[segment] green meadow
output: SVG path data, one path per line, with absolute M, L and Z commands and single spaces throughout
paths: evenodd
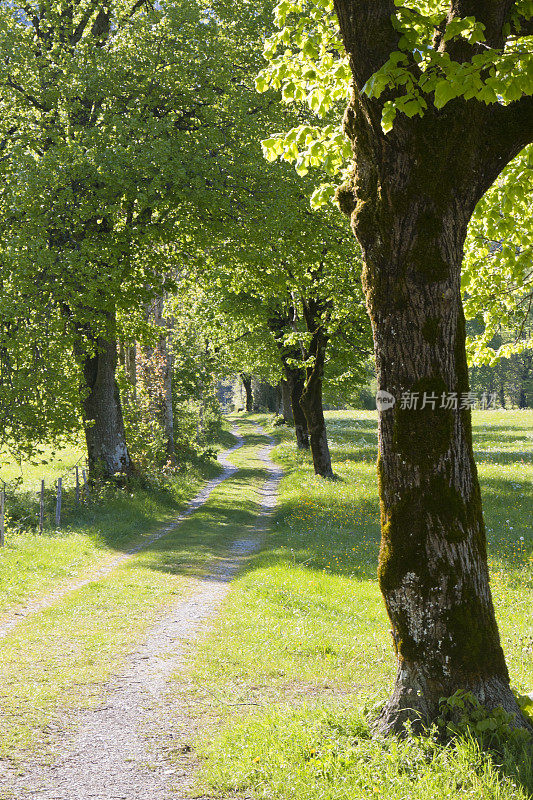
M 205 759 L 200 790 L 223 796 L 284 800 L 289 797 L 354 800 L 377 796 L 391 799 L 440 797 L 525 798 L 533 789 L 533 767 L 527 751 L 504 742 L 500 756 L 483 755 L 474 739 L 444 748 L 432 741 L 378 742 L 370 737 L 369 719 L 391 689 L 395 668 L 388 623 L 376 580 L 379 541 L 379 514 L 375 468 L 377 437 L 375 412 L 328 412 L 327 418 L 334 469 L 339 479 L 333 482 L 314 477 L 310 458 L 295 451 L 290 430 L 274 428 L 281 440 L 274 457 L 285 469 L 279 504 L 265 548 L 237 580 L 213 629 L 199 647 L 194 669 L 198 693 L 218 697 L 218 719 L 199 744 Z M 487 411 L 474 413 L 475 446 L 481 481 L 488 535 L 492 585 L 500 629 L 514 688 L 521 694 L 533 692 L 533 413 Z

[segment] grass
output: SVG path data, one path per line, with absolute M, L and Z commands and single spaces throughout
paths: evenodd
M 58 530 L 49 518 L 42 537 L 35 528 L 27 527 L 21 531 L 11 524 L 10 504 L 15 501 L 20 505 L 30 506 L 31 500 L 23 484 L 15 496 L 8 496 L 7 504 L 5 548 L 0 549 L 0 613 L 4 613 L 27 601 L 30 597 L 45 593 L 64 581 L 78 577 L 121 552 L 139 544 L 164 523 L 176 517 L 186 501 L 193 496 L 207 479 L 219 474 L 220 468 L 215 462 L 191 466 L 179 472 L 166 488 L 148 488 L 138 485 L 126 488 L 111 487 L 94 496 L 80 506 L 75 505 L 72 487 L 64 495 L 61 526 Z M 65 466 L 69 458 L 74 461 L 78 451 L 70 450 L 59 463 L 51 460 L 47 467 L 47 481 Z M 221 441 L 227 446 L 228 435 L 225 431 Z M 33 508 L 33 518 L 37 516 L 37 509 Z
M 330 482 L 314 477 L 309 457 L 296 453 L 290 431 L 281 431 L 276 457 L 287 471 L 281 487 L 280 501 L 266 548 L 254 558 L 248 570 L 238 578 L 212 631 L 199 648 L 193 673 L 200 695 L 219 697 L 219 732 L 209 731 L 199 746 L 205 757 L 199 791 L 278 800 L 293 796 L 328 800 L 376 797 L 425 799 L 433 796 L 516 799 L 533 796 L 533 769 L 530 757 L 503 751 L 499 758 L 481 754 L 475 742 L 465 740 L 447 749 L 414 739 L 402 744 L 371 741 L 362 709 L 383 701 L 391 687 L 395 670 L 388 624 L 375 577 L 379 544 L 378 503 L 375 470 L 377 436 L 375 412 L 328 412 L 327 417 L 334 468 L 341 480 Z M 533 501 L 533 414 L 526 412 L 478 412 L 474 414 L 474 431 L 488 533 L 492 584 L 501 633 L 513 685 L 522 693 L 533 691 L 533 538 L 531 528 Z M 239 714 L 227 713 L 236 706 Z
M 54 751 L 56 730 L 62 730 L 77 709 L 89 707 L 101 696 L 102 687 L 158 614 L 171 602 L 189 591 L 192 576 L 204 574 L 207 565 L 227 552 L 228 543 L 253 526 L 258 508 L 258 489 L 265 479 L 264 467 L 255 455 L 265 440 L 256 435 L 249 424 L 243 423 L 246 434 L 246 446 L 234 453 L 231 460 L 242 469 L 215 489 L 206 504 L 168 536 L 131 558 L 106 577 L 93 582 L 70 594 L 51 608 L 27 618 L 10 635 L 0 642 L 0 713 L 2 732 L 0 740 L 0 757 L 16 763 L 33 752 L 44 760 Z
M 443 747 L 431 739 L 409 738 L 403 741 L 373 739 L 361 711 L 350 705 L 308 707 L 302 710 L 271 708 L 258 715 L 234 720 L 231 726 L 205 746 L 203 751 L 209 765 L 203 773 L 208 775 L 210 785 L 220 791 L 222 796 L 274 799 L 301 798 L 309 800 L 367 800 L 374 798 L 393 800 L 468 798 L 472 800 L 523 800 L 531 796 L 525 786 L 532 778 L 531 768 L 523 755 L 521 764 L 512 750 L 505 751 L 497 762 L 482 751 L 473 739 L 461 739 L 454 745 Z
M 60 476 L 70 475 L 77 463 L 81 468 L 85 468 L 86 450 L 80 439 L 80 443 L 55 447 L 45 445 L 40 448 L 41 454 L 33 461 L 20 461 L 16 459 L 7 450 L 0 454 L 0 479 L 9 484 L 19 481 L 25 490 L 38 492 L 41 479 L 45 480 L 46 485 L 53 485 Z

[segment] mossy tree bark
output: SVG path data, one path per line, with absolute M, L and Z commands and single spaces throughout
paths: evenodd
M 86 352 L 86 343 L 77 348 L 83 376 L 83 415 L 88 454 L 89 474 L 91 479 L 112 478 L 120 473 L 130 475 L 133 471 L 133 465 L 127 447 L 119 389 L 116 381 L 117 349 L 116 340 L 100 336 L 92 344 L 92 351 Z
M 334 477 L 332 468 L 325 421 L 323 410 L 323 380 L 326 351 L 328 338 L 323 325 L 323 315 L 326 311 L 326 304 L 321 301 L 311 299 L 303 302 L 304 315 L 308 331 L 311 335 L 311 340 L 308 348 L 305 386 L 300 400 L 300 404 L 305 414 L 309 436 L 315 474 L 328 478 Z
M 469 390 L 460 284 L 462 256 L 467 226 L 476 204 L 506 164 L 529 140 L 533 126 L 527 104 L 488 107 L 474 101 L 455 100 L 441 110 L 430 107 L 424 117 L 410 119 L 400 114 L 392 131 L 385 136 L 380 126 L 384 99 L 370 99 L 361 93 L 363 85 L 397 47 L 398 34 L 391 25 L 394 0 L 334 0 L 354 79 L 353 99 L 345 115 L 345 129 L 354 146 L 354 177 L 338 191 L 339 206 L 349 217 L 364 254 L 363 284 L 373 328 L 379 389 L 392 393 L 397 405 L 379 414 L 379 476 L 382 528 L 379 580 L 390 620 L 399 664 L 394 689 L 376 724 L 380 732 L 402 731 L 406 720 L 427 725 L 438 716 L 439 699 L 460 690 L 471 691 L 487 708 L 501 706 L 516 717 L 517 724 L 526 726 L 510 688 L 508 672 L 500 642 L 489 583 L 485 533 L 478 479 L 473 455 L 470 409 L 461 407 L 461 399 Z M 508 3 L 470 3 L 468 13 L 460 0 L 453 7 L 460 16 L 469 13 L 486 23 L 489 44 L 497 47 Z M 410 409 L 402 401 L 405 392 L 418 396 L 418 409 Z M 457 410 L 447 398 L 455 393 L 459 399 Z
M 247 412 L 253 411 L 253 403 L 252 380 L 252 376 L 247 373 L 242 373 L 241 378 L 245 392 L 246 399 L 245 402 L 245 407 Z
M 284 334 L 291 326 L 291 319 L 294 313 L 292 308 L 285 312 L 280 309 L 272 312 L 268 321 L 269 328 L 274 338 L 279 351 L 290 395 L 290 404 L 294 422 L 297 448 L 309 450 L 309 437 L 306 418 L 300 402 L 305 384 L 305 370 L 303 366 L 296 365 L 303 360 L 303 352 L 295 345 L 286 345 L 284 341 Z

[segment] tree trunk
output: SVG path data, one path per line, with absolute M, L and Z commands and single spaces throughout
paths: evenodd
M 134 469 L 127 449 L 120 396 L 115 376 L 117 363 L 117 341 L 99 337 L 94 344 L 94 353 L 80 355 L 83 349 L 77 348 L 83 372 L 84 384 L 83 414 L 88 454 L 90 478 L 109 478 L 121 473 L 130 474 Z
M 473 454 L 468 375 L 465 347 L 465 326 L 460 290 L 461 263 L 468 222 L 482 191 L 476 179 L 479 167 L 471 152 L 460 165 L 451 163 L 453 146 L 436 156 L 447 133 L 432 130 L 431 138 L 420 142 L 408 137 L 394 140 L 379 153 L 369 143 L 368 123 L 358 111 L 348 111 L 347 128 L 353 141 L 358 169 L 356 178 L 339 191 L 339 203 L 349 215 L 365 256 L 363 282 L 374 334 L 378 389 L 395 397 L 395 405 L 379 413 L 379 451 L 378 460 L 382 537 L 379 562 L 379 582 L 391 623 L 398 664 L 395 687 L 376 724 L 380 732 L 402 731 L 407 719 L 417 726 L 429 725 L 439 714 L 439 700 L 459 690 L 470 691 L 486 708 L 501 706 L 524 724 L 510 685 L 490 592 L 485 532 L 477 472 Z
M 165 435 L 166 453 L 172 463 L 175 459 L 175 451 L 173 405 L 172 386 L 172 354 L 170 344 L 172 321 L 164 316 L 164 305 L 165 299 L 163 295 L 155 299 L 154 308 L 154 322 L 163 330 L 157 346 L 161 361 L 162 383 L 162 391 L 160 413 L 161 422 Z
M 499 395 L 500 405 L 502 409 L 506 409 L 505 389 L 505 385 L 504 380 L 502 377 L 500 380 L 499 393 Z
M 252 375 L 245 373 L 241 373 L 241 379 L 245 390 L 246 400 L 245 407 L 247 412 L 253 412 L 253 404 L 252 381 Z
M 300 403 L 305 383 L 305 374 L 303 364 L 301 368 L 294 365 L 302 361 L 303 354 L 297 346 L 293 345 L 287 346 L 284 341 L 284 336 L 287 328 L 291 327 L 291 318 L 295 315 L 292 308 L 285 314 L 279 307 L 272 312 L 268 320 L 268 326 L 273 336 L 278 349 L 288 385 L 290 394 L 290 405 L 294 422 L 297 448 L 305 450 L 309 449 L 309 438 L 306 418 Z
M 320 315 L 323 310 L 322 305 L 319 301 L 311 300 L 304 303 L 304 313 L 308 329 L 312 336 L 308 354 L 312 361 L 311 365 L 306 369 L 306 380 L 300 403 L 305 415 L 309 436 L 315 474 L 328 478 L 333 478 L 334 474 L 332 468 L 322 401 L 323 374 L 327 341 L 327 337 L 324 332 Z
M 391 622 L 398 659 L 398 670 L 394 692 L 380 716 L 379 727 L 382 731 L 397 730 L 408 719 L 428 725 L 438 714 L 439 700 L 460 689 L 471 691 L 482 702 L 491 707 L 499 705 L 515 713 L 517 709 L 500 643 L 489 584 L 484 525 L 476 466 L 473 458 L 470 409 L 460 407 L 469 390 L 463 314 L 459 287 L 462 235 L 457 224 L 449 226 L 441 241 L 427 251 L 425 267 L 440 266 L 439 252 L 448 252 L 450 272 L 441 282 L 418 282 L 409 263 L 398 264 L 398 272 L 390 270 L 388 261 L 367 249 L 367 287 L 370 311 L 376 336 L 379 387 L 396 398 L 396 407 L 379 415 L 379 469 L 382 528 L 382 540 L 379 564 L 379 581 Z M 417 399 L 416 408 L 410 408 L 412 397 Z M 408 295 L 412 302 L 397 302 Z M 458 409 L 453 408 L 454 396 L 458 398 Z M 420 235 L 413 231 L 413 242 Z
M 377 725 L 382 732 L 401 729 L 406 720 L 427 725 L 437 717 L 440 698 L 450 696 L 458 689 L 471 691 L 486 707 L 502 707 L 518 715 L 497 628 L 489 582 L 485 533 L 477 471 L 473 456 L 470 408 L 460 408 L 469 391 L 465 343 L 465 328 L 460 291 L 460 273 L 466 228 L 452 212 L 445 219 L 433 214 L 430 205 L 422 203 L 409 233 L 405 232 L 406 218 L 398 217 L 391 227 L 411 241 L 411 248 L 402 259 L 402 245 L 382 227 L 382 241 L 365 246 L 367 300 L 375 334 L 378 387 L 396 397 L 396 406 L 379 414 L 379 465 L 382 535 L 378 577 L 390 619 L 398 660 L 398 671 L 393 694 L 383 710 Z M 413 249 L 425 242 L 423 259 L 413 259 Z M 443 228 L 430 245 L 428 228 Z M 446 253 L 446 271 L 441 257 Z M 397 256 L 391 264 L 390 252 Z
M 281 384 L 281 380 L 276 385 L 275 389 L 276 391 L 276 408 L 275 412 L 277 416 L 283 413 L 282 409 L 283 405 L 282 389 Z
M 135 400 L 137 395 L 136 390 L 137 375 L 136 352 L 136 345 L 126 345 L 123 341 L 119 341 L 118 346 L 118 358 L 121 365 L 124 369 L 125 375 L 132 388 L 132 393 Z
M 294 421 L 297 449 L 309 450 L 309 435 L 307 425 L 307 421 L 300 402 L 304 390 L 305 380 L 302 370 L 285 366 L 285 372 L 290 391 L 290 398 L 292 413 Z
M 163 400 L 161 412 L 162 416 L 162 423 L 165 435 L 166 447 L 166 451 L 170 460 L 174 462 L 175 456 L 174 425 L 172 387 L 172 359 L 166 335 L 160 340 L 159 348 L 163 358 Z
M 339 206 L 349 217 L 364 254 L 363 284 L 373 329 L 379 391 L 388 392 L 397 402 L 380 410 L 378 461 L 382 532 L 378 578 L 392 626 L 392 635 L 399 661 L 394 692 L 381 713 L 377 727 L 383 732 L 402 731 L 406 719 L 418 726 L 434 722 L 439 712 L 439 699 L 460 691 L 470 691 L 488 709 L 500 706 L 515 716 L 516 724 L 528 727 L 511 690 L 491 597 L 480 491 L 472 445 L 471 412 L 467 405 L 469 387 L 465 345 L 465 327 L 460 290 L 461 266 L 468 223 L 479 200 L 509 162 L 531 140 L 533 101 L 530 97 L 504 106 L 457 98 L 439 110 L 429 97 L 423 117 L 398 114 L 391 132 L 384 134 L 381 122 L 389 92 L 370 99 L 363 87 L 399 46 L 400 33 L 393 23 L 394 3 L 390 0 L 333 0 L 353 78 L 351 102 L 345 114 L 345 130 L 353 145 L 354 165 L 352 176 L 338 192 Z M 487 44 L 502 48 L 509 4 L 478 2 L 467 6 L 485 26 Z M 475 55 L 478 46 L 444 36 L 445 25 L 435 34 L 434 47 L 463 63 Z M 450 7 L 448 23 L 465 12 L 462 3 Z
M 291 389 L 287 379 L 281 379 L 281 386 L 282 408 L 282 413 L 285 424 L 292 425 L 294 424 L 294 417 L 291 405 Z

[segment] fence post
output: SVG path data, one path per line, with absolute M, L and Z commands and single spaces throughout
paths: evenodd
M 55 520 L 57 528 L 60 526 L 61 512 L 62 488 L 62 478 L 59 476 L 57 484 L 57 492 L 56 511 Z
M 5 543 L 5 484 L 3 484 L 0 493 L 0 547 L 3 547 Z
M 84 468 L 82 471 L 83 482 L 84 484 L 84 494 L 85 498 L 87 498 L 88 492 L 88 487 L 86 470 Z
M 39 502 L 39 531 L 41 535 L 43 535 L 44 525 L 44 502 L 45 482 L 43 478 L 41 481 L 40 499 Z
M 77 466 L 75 467 L 76 481 L 76 504 L 79 505 L 80 503 L 80 490 L 79 471 L 79 467 Z

